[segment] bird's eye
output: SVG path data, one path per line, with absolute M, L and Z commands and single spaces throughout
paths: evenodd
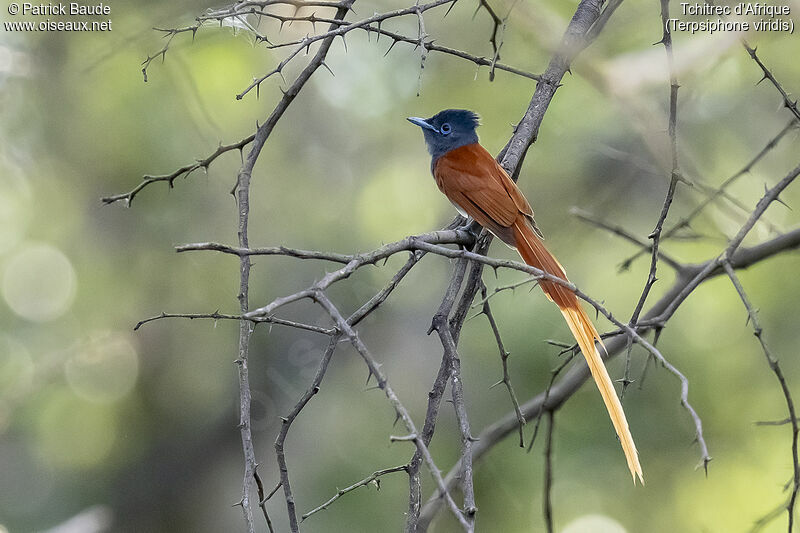
M 451 131 L 451 126 L 447 123 L 446 123 L 441 126 L 440 131 L 443 135 L 448 135 Z

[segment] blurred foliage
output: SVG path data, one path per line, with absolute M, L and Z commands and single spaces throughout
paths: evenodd
M 110 523 L 108 531 L 223 531 L 243 528 L 238 501 L 242 464 L 237 422 L 236 323 L 161 321 L 131 332 L 137 320 L 163 312 L 235 311 L 239 269 L 234 258 L 208 253 L 175 255 L 173 244 L 198 241 L 236 242 L 236 208 L 229 194 L 240 159 L 232 152 L 169 190 L 160 183 L 139 194 L 131 209 L 101 205 L 98 197 L 130 190 L 144 173 L 163 174 L 251 133 L 280 97 L 278 78 L 238 102 L 233 96 L 283 56 L 252 44 L 252 35 L 212 26 L 176 37 L 164 63 L 155 60 L 144 85 L 138 63 L 163 45 L 152 26 L 182 26 L 207 7 L 203 2 L 112 2 L 113 31 L 106 33 L 10 33 L 0 35 L 0 476 L 0 531 L 42 531 L 85 511 Z M 784 400 L 745 321 L 746 315 L 729 283 L 721 278 L 705 284 L 681 307 L 660 340 L 663 353 L 691 379 L 690 397 L 702 417 L 713 460 L 707 479 L 696 467 L 692 424 L 678 402 L 678 384 L 667 372 L 651 368 L 647 380 L 631 388 L 624 400 L 645 468 L 647 487 L 633 487 L 595 389 L 586 385 L 556 416 L 554 505 L 556 524 L 561 531 L 742 531 L 780 502 L 791 471 L 789 427 L 755 427 L 753 421 L 785 418 Z M 360 32 L 334 44 L 328 62 L 336 77 L 318 71 L 275 130 L 256 168 L 252 189 L 251 243 L 339 251 L 363 250 L 447 224 L 454 212 L 431 181 L 422 137 L 403 117 L 432 114 L 445 107 L 469 107 L 483 115 L 482 141 L 494 154 L 502 147 L 533 93 L 534 83 L 499 71 L 491 84 L 486 69 L 431 52 L 419 86 L 419 51 L 400 43 L 384 58 L 388 42 Z M 577 283 L 622 318 L 629 315 L 645 280 L 647 259 L 621 273 L 616 268 L 636 248 L 571 217 L 569 207 L 578 206 L 644 237 L 652 230 L 667 185 L 666 64 L 661 38 L 658 2 L 624 2 L 596 43 L 581 56 L 555 97 L 520 178 L 551 248 Z M 681 165 L 689 179 L 715 186 L 742 167 L 789 119 L 773 86 L 756 83 L 761 73 L 731 35 L 676 35 Z M 389 444 L 394 414 L 379 391 L 364 392 L 365 367 L 345 346 L 335 356 L 320 395 L 306 408 L 286 443 L 299 512 L 305 512 L 372 471 L 406 462 L 412 450 L 404 443 Z M 386 305 L 360 328 L 408 408 L 420 421 L 442 348 L 425 333 L 449 275 L 449 263 L 427 256 Z M 251 358 L 255 440 L 264 484 L 273 486 L 277 477 L 272 445 L 280 420 L 310 380 L 326 339 L 278 327 L 256 329 Z M 495 448 L 475 470 L 480 530 L 533 531 L 541 529 L 542 444 L 526 455 L 511 437 Z M 538 291 L 519 290 L 496 296 L 493 308 L 509 351 L 514 388 L 524 400 L 543 389 L 560 358 L 544 340 L 570 338 L 559 315 Z M 800 381 L 797 334 L 798 255 L 785 254 L 740 274 L 795 393 Z M 396 531 L 403 523 L 408 484 L 401 473 L 345 497 L 304 524 L 305 531 Z M 512 9 L 501 60 L 534 72 L 542 71 L 575 3 L 494 1 L 500 14 Z M 488 387 L 500 377 L 499 359 L 486 321 L 477 317 L 466 325 L 460 347 L 469 412 L 475 433 L 511 408 L 504 389 Z M 443 20 L 438 10 L 426 15 L 426 29 L 439 43 L 490 56 L 488 17 L 464 0 Z M 278 258 L 257 258 L 252 277 L 251 303 L 257 304 L 306 286 L 332 265 Z M 713 256 L 744 219 L 735 208 L 714 206 L 692 225 L 703 238 L 664 243 L 665 250 L 692 263 Z M 797 163 L 797 136 L 793 133 L 731 190 L 748 206 Z M 752 35 L 760 55 L 790 92 L 800 90 L 799 41 L 786 33 Z M 345 310 L 353 310 L 389 278 L 402 259 L 358 273 L 331 293 Z M 439 466 L 447 469 L 460 453 L 453 413 L 445 405 L 432 447 Z M 680 186 L 670 221 L 687 213 L 704 198 L 696 188 Z M 766 216 L 781 229 L 797 225 L 797 213 L 775 205 Z M 357 15 L 401 7 L 403 2 L 357 2 Z M 279 530 L 286 530 L 280 492 L 268 505 Z M 287 315 L 321 322 L 320 311 L 304 303 Z M 663 264 L 651 301 L 669 286 L 672 275 Z M 311 28 L 299 23 L 282 29 L 285 38 L 302 36 Z M 491 287 L 520 279 L 511 273 L 485 277 Z M 414 17 L 390 24 L 395 30 L 415 34 Z M 640 375 L 647 355 L 634 349 L 634 376 Z M 766 226 L 758 225 L 749 244 L 772 235 Z M 792 207 L 800 204 L 796 186 L 782 197 Z M 456 531 L 444 512 L 435 530 Z M 490 253 L 511 258 L 513 253 L 498 243 Z M 784 531 L 784 515 L 766 530 Z M 621 376 L 623 360 L 609 366 Z

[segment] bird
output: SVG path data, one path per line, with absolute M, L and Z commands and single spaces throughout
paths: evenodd
M 534 221 L 534 213 L 527 199 L 503 168 L 479 142 L 477 131 L 480 119 L 476 113 L 463 109 L 446 109 L 429 118 L 411 117 L 406 119 L 421 128 L 431 159 L 431 171 L 438 187 L 462 216 L 470 218 L 512 248 L 516 250 L 525 263 L 561 280 L 568 282 L 564 269 L 543 243 L 544 237 Z M 540 279 L 539 284 L 548 299 L 557 305 L 583 354 L 602 398 L 622 447 L 635 485 L 637 478 L 644 485 L 644 479 L 635 444 L 622 406 L 599 350 L 606 350 L 601 337 L 573 291 L 552 280 Z

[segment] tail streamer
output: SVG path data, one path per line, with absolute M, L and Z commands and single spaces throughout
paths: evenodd
M 621 404 L 611 379 L 606 369 L 595 341 L 606 351 L 602 339 L 574 293 L 565 287 L 552 281 L 540 280 L 539 284 L 548 298 L 558 306 L 572 334 L 585 357 L 592 376 L 598 388 L 621 444 L 634 482 L 638 479 L 644 484 L 643 475 L 636 448 Z M 526 219 L 520 216 L 513 226 L 516 249 L 525 263 L 567 281 L 565 272 L 554 256 L 546 248 Z

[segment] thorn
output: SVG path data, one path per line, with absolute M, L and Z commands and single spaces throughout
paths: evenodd
M 335 77 L 335 75 L 331 68 L 329 66 L 324 60 L 321 64 L 324 68 L 325 67 L 332 76 Z
M 477 317 L 485 313 L 484 312 L 482 309 L 481 311 L 477 312 L 473 315 L 472 316 L 467 318 L 465 322 L 468 322 Z
M 656 327 L 655 330 L 653 343 L 654 347 L 657 344 L 663 330 L 663 327 Z
M 573 345 L 569 345 L 565 343 L 555 340 L 551 339 L 547 339 L 544 341 L 548 344 L 559 347 L 564 348 L 571 349 Z
M 488 389 L 490 390 L 494 388 L 503 383 L 504 383 L 504 380 L 501 380 L 491 385 Z
M 387 50 L 384 55 L 384 57 L 386 57 L 398 41 L 394 40 L 390 46 Z
M 793 209 L 778 196 L 773 200 L 781 204 L 787 208 L 787 209 L 791 210 Z

